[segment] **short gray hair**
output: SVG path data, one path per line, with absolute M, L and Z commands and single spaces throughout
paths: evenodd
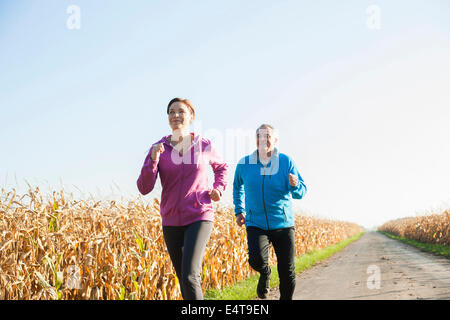
M 258 136 L 259 130 L 264 128 L 268 128 L 271 129 L 274 134 L 275 137 L 278 138 L 278 135 L 277 131 L 272 125 L 268 124 L 262 124 L 257 128 L 256 132 L 256 136 Z

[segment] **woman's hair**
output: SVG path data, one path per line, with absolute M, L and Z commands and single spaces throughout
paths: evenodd
M 186 99 L 178 98 L 179 97 L 172 99 L 169 103 L 167 107 L 167 114 L 169 114 L 169 109 L 171 105 L 172 104 L 176 102 L 181 102 L 185 104 L 189 109 L 192 115 L 193 119 L 195 119 L 195 110 L 190 100 Z

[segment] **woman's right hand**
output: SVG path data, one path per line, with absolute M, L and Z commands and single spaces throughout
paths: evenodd
M 236 217 L 236 222 L 238 225 L 240 227 L 245 224 L 245 218 L 243 214 L 238 214 Z
M 159 143 L 152 146 L 152 150 L 151 159 L 154 161 L 158 160 L 161 153 L 164 152 L 165 149 L 164 148 L 163 143 Z

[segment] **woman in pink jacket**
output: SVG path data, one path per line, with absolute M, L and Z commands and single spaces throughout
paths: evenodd
M 212 201 L 219 201 L 226 186 L 226 178 L 228 166 L 217 153 L 209 140 L 189 131 L 189 127 L 195 117 L 195 111 L 190 101 L 186 99 L 175 98 L 170 101 L 167 108 L 169 124 L 172 130 L 172 134 L 164 137 L 152 146 L 146 158 L 137 183 L 139 191 L 144 195 L 152 191 L 158 175 L 160 175 L 162 190 L 160 206 L 164 238 L 179 281 L 182 295 L 184 300 L 196 300 L 203 299 L 203 293 L 201 287 L 201 265 L 206 245 L 213 227 L 214 215 Z M 208 180 L 208 169 L 210 165 L 214 173 L 214 183 L 211 189 Z

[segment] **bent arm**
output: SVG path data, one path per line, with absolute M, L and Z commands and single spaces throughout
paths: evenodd
M 137 185 L 138 189 L 141 194 L 145 195 L 149 193 L 153 190 L 158 174 L 158 164 L 159 160 L 153 161 L 151 157 L 153 146 L 147 155 L 139 177 L 137 181 Z
M 225 190 L 227 185 L 227 181 L 228 165 L 224 161 L 218 154 L 215 148 L 211 148 L 211 153 L 210 164 L 214 173 L 214 181 L 213 188 L 219 191 L 222 195 Z
M 294 186 L 289 185 L 289 191 L 291 192 L 292 198 L 297 199 L 302 199 L 306 193 L 307 189 L 307 188 L 298 170 L 295 165 L 295 163 L 291 160 L 290 159 L 289 172 L 289 173 L 297 176 L 298 180 L 297 184 L 298 185 Z

